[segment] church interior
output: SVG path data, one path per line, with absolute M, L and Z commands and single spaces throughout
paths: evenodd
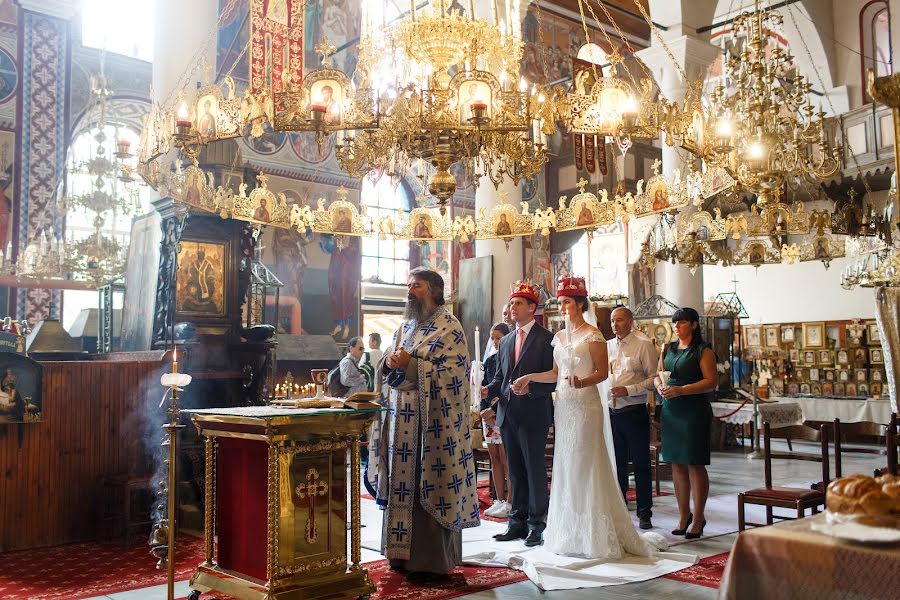
M 892 73 L 894 31 L 900 41 L 899 0 L 0 0 L 0 307 L 0 510 L 0 599 L 339 599 L 896 598 L 900 591 L 900 209 L 898 202 L 900 75 Z

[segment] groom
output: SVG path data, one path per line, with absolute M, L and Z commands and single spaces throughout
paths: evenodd
M 552 334 L 534 321 L 538 300 L 537 292 L 532 284 L 520 281 L 515 284 L 509 303 L 511 316 L 515 323 L 515 329 L 501 340 L 498 355 L 498 368 L 495 376 L 488 386 L 482 388 L 482 397 L 498 397 L 496 422 L 500 430 L 509 465 L 513 502 L 506 532 L 494 536 L 499 542 L 525 538 L 525 546 L 537 546 L 543 543 L 542 533 L 545 528 L 549 499 L 545 459 L 547 437 L 552 418 L 551 412 L 552 406 L 551 394 L 556 387 L 556 383 L 531 383 L 520 389 L 511 384 L 522 375 L 545 372 L 553 368 Z

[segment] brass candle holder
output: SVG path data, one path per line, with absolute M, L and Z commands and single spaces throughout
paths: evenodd
M 178 395 L 192 380 L 190 375 L 178 372 L 177 347 L 173 352 L 172 372 L 163 374 L 161 378 L 161 384 L 168 389 L 159 406 L 164 404 L 168 395 L 169 404 L 166 410 L 168 421 L 163 427 L 167 434 L 162 444 L 168 447 L 168 457 L 165 462 L 167 469 L 167 481 L 159 481 L 158 497 L 166 499 L 159 509 L 161 518 L 164 509 L 166 517 L 159 520 L 151 535 L 150 543 L 153 547 L 150 552 L 160 560 L 157 564 L 158 569 L 165 567 L 167 571 L 167 600 L 174 600 L 175 566 L 175 537 L 177 529 L 175 491 L 177 487 L 177 442 L 179 430 L 185 427 L 179 423 L 181 409 L 178 403 Z

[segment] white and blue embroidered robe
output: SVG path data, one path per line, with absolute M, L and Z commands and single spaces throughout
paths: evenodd
M 469 423 L 468 349 L 465 334 L 458 320 L 444 307 L 439 307 L 431 317 L 420 323 L 408 321 L 395 334 L 394 349 L 401 345 L 413 358 L 409 368 L 416 368 L 417 386 L 408 392 L 384 385 L 381 399 L 390 410 L 380 414 L 372 426 L 367 476 L 379 503 L 388 510 L 384 540 L 385 556 L 390 559 L 409 559 L 412 535 L 412 516 L 415 490 L 419 492 L 419 504 L 444 528 L 455 532 L 480 525 L 476 485 L 476 478 Z M 421 469 L 414 472 L 418 455 Z

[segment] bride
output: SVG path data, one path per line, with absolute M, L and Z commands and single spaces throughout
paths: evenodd
M 557 292 L 561 312 L 567 319 L 567 329 L 557 333 L 554 339 L 554 365 L 551 371 L 523 376 L 516 383 L 558 381 L 554 406 L 555 445 L 549 506 L 545 536 L 545 548 L 554 554 L 593 559 L 619 559 L 626 555 L 651 556 L 658 550 L 646 540 L 663 541 L 658 534 L 638 535 L 621 494 L 614 468 L 608 412 L 603 403 L 598 385 L 607 380 L 609 366 L 605 339 L 598 329 L 586 321 L 585 314 L 590 307 L 584 279 L 574 277 L 561 279 Z

